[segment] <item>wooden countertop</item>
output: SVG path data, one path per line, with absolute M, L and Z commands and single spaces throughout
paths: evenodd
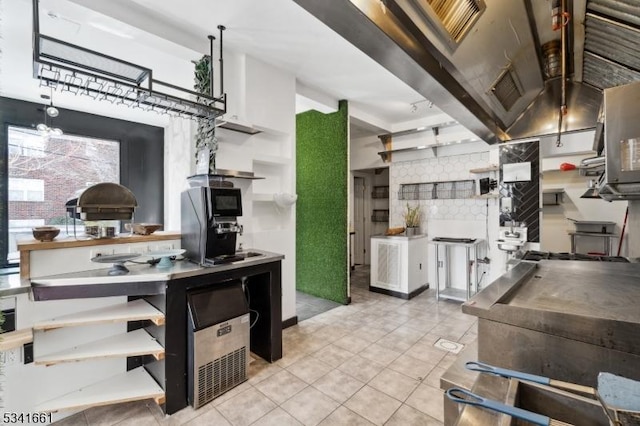
M 178 232 L 172 231 L 159 231 L 149 235 L 122 234 L 114 238 L 109 238 L 89 239 L 69 237 L 58 237 L 54 240 L 49 242 L 42 242 L 34 239 L 21 241 L 16 244 L 19 251 L 28 251 L 67 248 L 119 244 L 123 244 L 158 241 L 180 239 L 182 235 Z
M 93 239 L 84 237 L 76 238 L 72 236 L 58 237 L 52 241 L 46 242 L 42 242 L 34 239 L 19 241 L 17 247 L 20 253 L 20 278 L 30 278 L 30 252 L 41 250 L 59 249 L 81 247 L 138 243 L 181 239 L 181 233 L 173 231 L 157 231 L 150 235 L 122 234 L 113 238 L 103 238 Z

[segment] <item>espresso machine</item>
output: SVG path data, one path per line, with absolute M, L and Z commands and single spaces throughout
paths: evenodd
M 182 248 L 186 250 L 185 257 L 203 266 L 209 266 L 243 259 L 236 255 L 236 243 L 237 235 L 242 233 L 243 227 L 237 223 L 237 217 L 242 216 L 241 189 L 230 187 L 197 186 L 183 191 L 181 195 L 181 240 Z

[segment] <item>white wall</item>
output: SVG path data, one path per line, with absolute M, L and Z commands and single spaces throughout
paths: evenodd
M 361 170 L 382 167 L 388 167 L 388 164 L 385 164 L 377 153 L 384 150 L 384 147 L 377 136 L 371 136 L 365 137 L 351 139 L 350 144 L 350 153 L 351 159 L 350 170 Z

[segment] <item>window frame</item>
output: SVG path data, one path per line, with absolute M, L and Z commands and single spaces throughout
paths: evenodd
M 59 108 L 60 114 L 55 119 L 55 125 L 66 133 L 81 136 L 119 141 L 120 145 L 120 183 L 131 190 L 136 197 L 138 204 L 135 214 L 135 222 L 164 223 L 164 128 L 67 109 Z M 7 262 L 8 244 L 8 131 L 9 126 L 33 128 L 43 119 L 44 105 L 0 96 L 0 268 L 16 267 Z

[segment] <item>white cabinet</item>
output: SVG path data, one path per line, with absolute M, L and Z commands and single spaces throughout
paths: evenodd
M 427 275 L 427 238 L 425 234 L 411 237 L 401 236 L 375 236 L 371 238 L 371 273 L 370 290 L 377 292 L 407 299 L 412 298 L 428 288 Z

